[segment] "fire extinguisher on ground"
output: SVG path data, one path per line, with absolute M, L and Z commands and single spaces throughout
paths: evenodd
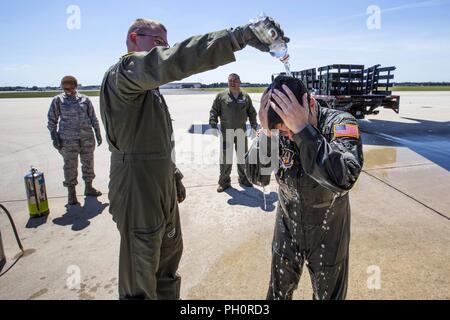
M 40 217 L 49 214 L 49 207 L 46 189 L 44 174 L 32 166 L 30 172 L 24 177 L 26 190 L 29 213 L 31 218 Z

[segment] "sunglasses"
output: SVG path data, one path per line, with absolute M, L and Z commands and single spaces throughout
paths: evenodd
M 137 36 L 147 37 L 151 37 L 154 38 L 154 42 L 157 46 L 161 46 L 164 47 L 169 48 L 170 46 L 166 41 L 159 36 L 158 35 L 146 34 L 140 33 L 136 33 Z

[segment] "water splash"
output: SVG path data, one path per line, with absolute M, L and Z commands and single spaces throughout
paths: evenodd
M 283 62 L 285 68 L 286 74 L 287 76 L 291 77 L 292 75 L 290 68 L 291 67 L 289 61 L 289 60 Z
M 329 208 L 328 209 L 329 212 L 330 208 L 331 210 L 334 205 L 339 196 L 340 195 L 335 193 L 331 204 Z
M 263 191 L 264 205 L 264 210 L 267 211 L 267 202 L 266 191 L 266 187 L 263 187 Z

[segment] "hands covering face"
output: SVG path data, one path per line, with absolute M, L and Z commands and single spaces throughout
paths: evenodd
M 304 95 L 301 104 L 297 99 L 292 91 L 285 85 L 282 86 L 285 93 L 276 89 L 266 92 L 261 99 L 261 105 L 259 113 L 260 123 L 264 129 L 268 129 L 268 118 L 267 114 L 269 106 L 279 115 L 285 125 L 295 134 L 299 133 L 301 131 L 309 124 L 317 127 L 317 116 L 316 103 L 314 98 L 310 98 L 310 105 L 308 109 L 308 97 L 306 93 Z

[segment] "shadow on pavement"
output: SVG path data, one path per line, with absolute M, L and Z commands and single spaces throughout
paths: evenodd
M 84 229 L 90 225 L 90 220 L 101 214 L 104 210 L 110 204 L 104 204 L 98 201 L 98 199 L 94 197 L 86 197 L 85 200 L 84 206 L 79 205 L 68 206 L 67 211 L 62 217 L 56 218 L 53 221 L 54 224 L 62 226 L 67 226 L 72 225 L 71 229 L 74 231 L 80 231 Z
M 373 119 L 359 121 L 360 126 L 363 133 L 362 137 L 364 145 L 370 145 L 394 147 L 406 147 L 434 163 L 449 171 L 450 171 L 450 121 L 443 121 L 443 122 L 403 117 L 403 119 L 413 121 L 408 123 L 404 122 L 393 121 Z M 192 134 L 211 135 L 213 134 L 208 124 L 199 124 L 191 126 L 188 132 Z
M 227 201 L 228 204 L 233 206 L 238 205 L 255 208 L 259 208 L 266 212 L 273 212 L 275 209 L 275 204 L 278 200 L 278 195 L 276 192 L 272 192 L 266 195 L 266 207 L 264 207 L 264 196 L 263 192 L 256 188 L 246 188 L 242 191 L 231 187 L 224 191 L 232 198 Z
M 47 222 L 49 215 L 45 215 L 45 216 L 34 218 L 30 218 L 27 223 L 26 226 L 27 229 L 36 229 L 41 226 L 45 224 Z
M 450 171 L 450 121 L 442 122 L 419 119 L 407 118 L 403 118 L 414 122 L 410 123 L 372 119 L 360 121 L 361 130 L 367 134 L 363 134 L 363 143 L 368 145 L 406 147 L 439 166 Z
M 209 124 L 197 124 L 195 125 L 191 125 L 190 129 L 189 127 L 188 133 L 192 134 L 207 135 L 214 135 L 213 132 L 213 130 Z M 246 131 L 247 133 L 252 129 L 250 124 L 247 124 L 247 128 Z M 220 123 L 218 127 L 220 130 Z

